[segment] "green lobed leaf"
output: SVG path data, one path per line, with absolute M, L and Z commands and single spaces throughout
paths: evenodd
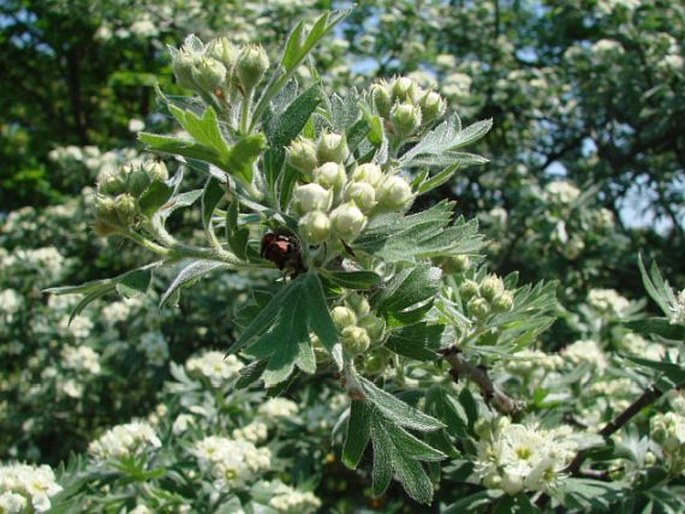
M 400 426 L 414 430 L 425 431 L 430 431 L 439 429 L 445 426 L 443 423 L 413 407 L 385 391 L 377 387 L 370 381 L 362 377 L 358 377 L 363 389 L 367 396 L 368 401 L 390 420 Z
M 334 271 L 322 270 L 322 276 L 336 286 L 357 290 L 366 290 L 381 283 L 381 278 L 377 273 L 370 271 L 350 271 L 352 272 Z
M 138 134 L 138 139 L 145 144 L 147 150 L 174 155 L 177 155 L 192 159 L 208 162 L 220 167 L 222 165 L 222 161 L 218 153 L 211 149 L 198 144 L 191 140 L 174 137 L 142 132 Z
M 116 284 L 116 291 L 126 298 L 134 298 L 144 296 L 146 295 L 150 285 L 152 277 L 152 269 L 146 268 L 138 269 L 124 275 Z
M 656 335 L 674 341 L 685 341 L 685 326 L 677 324 L 672 324 L 667 320 L 663 318 L 654 318 L 650 318 L 630 321 L 623 323 L 627 328 L 643 335 Z
M 439 276 L 434 268 L 428 264 L 400 270 L 371 301 L 379 313 L 386 315 L 400 312 L 422 302 L 432 299 L 436 295 L 439 285 Z
M 146 191 L 139 197 L 139 203 L 142 213 L 149 218 L 163 206 L 172 196 L 175 188 L 163 182 L 154 180 L 150 185 Z
M 352 249 L 366 252 L 393 262 L 410 261 L 417 257 L 429 257 L 442 255 L 469 254 L 475 253 L 482 245 L 482 237 L 477 231 L 477 223 L 476 219 L 466 222 L 461 216 L 449 227 L 453 203 L 443 201 L 425 211 L 407 216 L 392 214 L 377 216 L 352 245 Z
M 267 366 L 267 361 L 255 361 L 245 366 L 239 370 L 239 378 L 235 385 L 236 389 L 242 389 L 247 387 L 260 379 Z
M 247 353 L 259 359 L 268 359 L 268 364 L 263 376 L 267 387 L 287 379 L 296 365 L 302 370 L 310 373 L 315 370 L 315 359 L 309 336 L 311 331 L 316 335 L 338 365 L 342 367 L 342 357 L 337 330 L 330 316 L 328 308 L 318 276 L 314 273 L 307 273 L 300 276 L 279 291 L 243 331 L 236 342 L 229 350 L 232 354 L 245 347 Z
M 342 461 L 344 465 L 351 469 L 356 469 L 357 466 L 363 455 L 364 451 L 368 444 L 370 437 L 372 410 L 365 400 L 351 400 L 350 413 L 348 420 L 345 440 L 342 452 Z
M 434 360 L 439 356 L 436 352 L 440 345 L 444 329 L 444 325 L 429 325 L 424 322 L 418 322 L 392 331 L 388 337 L 384 347 L 400 355 L 422 361 L 430 361 Z
M 269 121 L 265 129 L 266 137 L 271 147 L 283 147 L 287 145 L 298 136 L 314 111 L 321 101 L 321 90 L 319 85 L 315 84 L 298 96 L 288 105 L 284 111 L 272 117 Z
M 212 231 L 212 217 L 215 209 L 219 202 L 223 197 L 225 192 L 218 179 L 210 176 L 205 186 L 202 198 L 202 218 L 204 227 L 207 232 Z
M 178 291 L 181 287 L 202 277 L 218 269 L 228 268 L 227 264 L 220 262 L 200 259 L 194 260 L 181 269 L 160 299 L 159 308 L 161 308 L 167 303 L 174 293 Z
M 391 453 L 391 442 L 382 430 L 377 431 L 373 426 L 372 435 L 373 457 L 372 480 L 372 488 L 374 496 L 381 496 L 387 489 L 392 478 L 393 468 Z
M 673 295 L 670 287 L 666 281 L 664 280 L 656 263 L 652 263 L 649 274 L 647 272 L 641 255 L 638 255 L 638 265 L 641 275 L 643 284 L 650 297 L 655 301 L 666 316 L 670 315 L 669 304 L 669 300 Z
M 464 439 L 468 437 L 468 418 L 466 412 L 460 403 L 456 401 L 449 396 L 443 387 L 437 384 L 430 387 L 426 392 L 425 411 L 429 414 L 446 424 L 445 430 L 452 436 L 457 438 Z

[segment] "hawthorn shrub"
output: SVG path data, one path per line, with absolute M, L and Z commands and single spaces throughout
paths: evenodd
M 330 12 L 291 31 L 277 60 L 259 45 L 190 36 L 170 51 L 173 74 L 188 97 L 157 90 L 161 111 L 177 125 L 174 134 L 139 133 L 148 156 L 129 155 L 99 167 L 95 188 L 84 191 L 84 200 L 40 213 L 30 209 L 11 214 L 4 226 L 1 258 L 2 340 L 10 341 L 29 324 L 33 338 L 25 344 L 4 344 L 3 389 L 5 393 L 7 462 L 0 467 L 0 508 L 4 512 L 288 512 L 580 512 L 605 510 L 679 512 L 685 466 L 685 401 L 679 390 L 685 380 L 681 349 L 685 334 L 685 291 L 672 288 L 655 265 L 637 264 L 645 289 L 662 314 L 647 315 L 644 301 L 630 301 L 613 289 L 591 288 L 572 311 L 556 302 L 557 282 L 520 284 L 516 272 L 501 277 L 489 268 L 477 220 L 455 215 L 455 202 L 423 200 L 464 170 L 487 162 L 465 148 L 486 136 L 493 123 L 486 119 L 464 126 L 444 96 L 407 76 L 387 77 L 365 89 L 328 93 L 312 68 L 305 83 L 301 67 L 315 46 L 347 13 Z M 602 234 L 613 226 L 612 212 L 585 208 L 591 197 L 567 181 L 555 181 L 535 196 L 536 230 L 553 234 L 561 257 L 572 260 L 589 245 L 601 252 Z M 110 250 L 93 241 L 92 253 L 125 269 L 115 277 L 48 289 L 48 302 L 40 301 L 41 288 L 80 277 L 69 242 L 89 214 L 96 233 L 114 241 Z M 56 469 L 19 462 L 45 460 L 39 438 L 81 450 Z M 539 341 L 559 316 L 574 336 L 551 351 Z M 34 231 L 39 218 L 54 225 L 55 246 Z M 507 216 L 491 209 L 482 219 L 506 230 Z

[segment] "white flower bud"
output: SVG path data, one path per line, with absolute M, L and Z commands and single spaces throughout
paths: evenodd
M 459 293 L 462 299 L 467 300 L 467 301 L 473 297 L 479 294 L 479 287 L 477 283 L 473 280 L 467 279 L 460 285 L 459 289 Z
M 330 215 L 332 228 L 337 235 L 344 240 L 351 241 L 359 235 L 365 226 L 367 221 L 367 217 L 363 213 L 354 203 L 348 202 L 337 207 Z
M 303 216 L 299 221 L 300 232 L 305 239 L 310 243 L 315 245 L 319 244 L 327 239 L 330 233 L 330 219 L 324 212 L 318 211 L 311 211 Z
M 249 94 L 261 80 L 264 74 L 269 67 L 269 58 L 265 51 L 261 45 L 251 45 L 243 48 L 239 55 L 237 62 L 237 75 L 246 94 Z
M 411 204 L 413 197 L 411 187 L 407 181 L 401 177 L 392 175 L 387 177 L 380 185 L 377 191 L 377 200 L 382 206 L 393 210 L 401 210 L 406 208 Z
M 381 169 L 378 165 L 371 163 L 366 163 L 357 167 L 352 174 L 352 180 L 356 182 L 364 182 L 376 187 L 380 183 L 384 176 L 384 175 Z
M 484 319 L 490 312 L 490 306 L 487 300 L 483 298 L 478 297 L 474 297 L 469 300 L 467 304 L 467 311 L 477 319 Z
M 512 308 L 514 301 L 513 294 L 509 291 L 503 291 L 500 295 L 494 298 L 491 303 L 493 311 L 498 312 L 504 312 L 508 311 Z
M 407 136 L 411 134 L 420 126 L 422 121 L 421 114 L 421 110 L 419 106 L 408 103 L 401 103 L 395 105 L 391 111 L 390 117 L 396 132 L 399 136 Z
M 311 181 L 311 175 L 318 163 L 316 155 L 316 145 L 312 140 L 304 138 L 297 138 L 287 149 L 287 156 L 288 164 L 304 174 L 304 178 Z
M 204 57 L 192 68 L 192 78 L 197 87 L 202 91 L 213 93 L 215 89 L 224 83 L 227 71 L 224 65 L 213 58 Z
M 504 291 L 504 284 L 501 278 L 492 274 L 487 276 L 481 281 L 480 286 L 480 293 L 482 297 L 491 302 L 497 297 L 501 295 Z
M 344 165 L 334 162 L 327 162 L 317 168 L 315 168 L 312 174 L 315 182 L 328 189 L 337 189 L 341 188 L 345 181 L 346 175 Z
M 349 308 L 344 306 L 335 306 L 331 311 L 331 317 L 336 326 L 340 329 L 342 329 L 348 326 L 352 326 L 356 325 L 357 321 L 357 317 L 355 313 Z
M 349 151 L 345 137 L 339 134 L 331 133 L 326 133 L 321 136 L 317 145 L 317 157 L 320 162 L 335 162 L 342 163 L 349 157 Z
M 379 341 L 383 336 L 385 328 L 385 323 L 383 319 L 372 314 L 368 314 L 359 320 L 358 325 L 366 330 L 369 336 L 372 341 Z
M 332 192 L 315 183 L 302 185 L 297 187 L 293 194 L 293 200 L 296 211 L 300 214 L 305 214 L 314 211 L 326 211 L 331 207 L 333 197 Z
M 345 200 L 352 201 L 360 208 L 363 213 L 368 213 L 375 207 L 377 203 L 375 199 L 375 189 L 370 184 L 362 182 L 353 182 L 346 187 L 344 195 Z
M 169 179 L 169 175 L 168 170 L 164 162 L 157 160 L 148 160 L 143 163 L 143 169 L 151 181 L 158 181 L 163 182 Z
M 429 90 L 421 99 L 420 102 L 422 117 L 424 123 L 432 121 L 438 118 L 444 114 L 446 108 L 446 104 L 443 98 L 437 93 Z
M 225 37 L 214 38 L 208 45 L 206 53 L 211 57 L 223 64 L 227 70 L 231 70 L 236 62 L 238 51 L 235 45 L 234 45 Z
M 370 306 L 368 301 L 366 297 L 358 293 L 354 293 L 347 297 L 347 302 L 356 313 L 359 317 L 364 316 L 370 312 Z
M 392 93 L 389 84 L 383 80 L 378 83 L 372 85 L 370 89 L 374 107 L 377 114 L 384 118 L 388 118 L 392 104 Z
M 127 193 L 125 193 L 118 196 L 114 199 L 114 207 L 121 226 L 130 226 L 134 224 L 136 215 L 138 210 L 138 206 L 134 197 Z
M 394 80 L 391 85 L 392 94 L 394 95 L 394 100 L 404 103 L 412 103 L 415 101 L 418 89 L 415 81 L 408 77 L 401 77 Z
M 341 330 L 341 339 L 344 350 L 349 354 L 353 356 L 359 355 L 367 351 L 371 343 L 370 338 L 366 330 L 360 327 L 354 326 L 347 326 Z

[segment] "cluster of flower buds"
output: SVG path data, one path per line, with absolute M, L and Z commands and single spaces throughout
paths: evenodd
M 672 475 L 677 475 L 685 471 L 685 416 L 675 412 L 668 412 L 655 415 L 651 420 L 651 438 L 660 445 L 663 457 L 668 467 L 669 471 Z
M 103 169 L 98 178 L 96 201 L 96 214 L 97 218 L 95 228 L 98 235 L 106 235 L 133 226 L 138 223 L 141 213 L 139 202 L 140 197 L 145 193 L 153 182 L 165 182 L 169 176 L 168 170 L 163 162 L 154 160 L 146 160 L 131 163 L 119 168 L 107 167 Z
M 382 80 L 371 87 L 372 106 L 376 114 L 388 122 L 388 127 L 393 135 L 399 138 L 405 138 L 417 132 L 419 128 L 426 126 L 442 116 L 445 112 L 446 102 L 439 94 L 433 91 L 422 89 L 417 82 L 408 77 L 399 77 L 389 81 Z
M 333 237 L 349 242 L 355 239 L 365 227 L 370 217 L 380 212 L 401 211 L 409 207 L 414 197 L 409 183 L 403 178 L 390 172 L 384 172 L 379 165 L 371 163 L 349 165 L 351 172 L 347 171 L 345 164 L 349 159 L 350 152 L 344 135 L 325 132 L 315 141 L 300 137 L 289 146 L 287 153 L 288 164 L 300 172 L 300 183 L 294 190 L 292 207 L 300 217 L 299 227 L 304 240 L 313 245 L 318 245 Z
M 236 46 L 225 37 L 216 38 L 205 45 L 196 35 L 189 35 L 179 50 L 170 46 L 173 72 L 179 85 L 194 90 L 202 95 L 206 94 L 215 95 L 220 94 L 227 97 L 237 91 L 248 97 L 262 79 L 269 66 L 269 59 L 264 49 L 259 45 L 246 45 Z
M 346 353 L 352 356 L 363 355 L 373 344 L 382 340 L 385 330 L 385 323 L 383 319 L 372 313 L 367 299 L 363 296 L 355 293 L 349 296 L 344 304 L 334 307 L 331 312 L 331 316 L 341 335 L 342 344 Z
M 466 303 L 466 307 L 468 314 L 478 320 L 482 320 L 491 314 L 509 311 L 513 306 L 513 295 L 510 291 L 506 290 L 502 279 L 494 274 L 491 274 L 484 277 L 479 283 L 471 279 L 467 279 L 462 282 L 459 288 L 459 293 L 461 297 Z

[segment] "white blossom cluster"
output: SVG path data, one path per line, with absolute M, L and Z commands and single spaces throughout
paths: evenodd
M 95 174 L 105 168 L 116 168 L 122 165 L 129 163 L 138 159 L 138 152 L 133 148 L 124 148 L 105 152 L 101 152 L 98 147 L 92 145 L 81 147 L 70 145 L 72 146 L 60 147 L 56 148 L 48 154 L 48 158 L 62 166 L 66 166 L 75 163 L 85 166 L 91 173 Z
M 291 417 L 297 414 L 299 409 L 298 405 L 294 402 L 284 398 L 271 398 L 261 405 L 258 409 L 258 413 L 268 420 Z
M 58 327 L 62 332 L 70 335 L 76 339 L 84 339 L 89 336 L 94 326 L 93 321 L 88 317 L 84 315 L 80 315 L 74 316 L 71 320 L 69 315 L 65 315 L 59 322 Z
M 505 369 L 510 373 L 525 376 L 529 375 L 539 370 L 547 372 L 556 370 L 562 367 L 564 360 L 560 355 L 553 353 L 549 354 L 539 350 L 533 349 L 524 349 L 511 357 L 505 364 Z
M 60 277 L 64 270 L 65 259 L 55 247 L 44 247 L 42 248 L 31 249 L 17 248 L 11 253 L 4 255 L 0 254 L 0 271 L 10 274 L 17 269 L 28 269 L 40 272 L 50 282 L 56 281 Z M 6 231 L 7 227 L 5 225 L 2 231 Z
M 141 334 L 138 345 L 138 349 L 142 351 L 151 365 L 158 366 L 162 366 L 166 364 L 169 356 L 169 349 L 168 344 L 164 338 L 164 334 L 160 331 L 152 331 Z
M 564 359 L 575 366 L 583 364 L 598 370 L 601 374 L 608 366 L 608 359 L 596 341 L 587 339 L 589 340 L 578 340 L 562 349 L 561 354 Z
M 268 428 L 266 424 L 260 421 L 254 421 L 243 427 L 234 429 L 232 435 L 234 439 L 246 441 L 254 444 L 262 442 L 268 437 Z
M 15 314 L 20 310 L 23 305 L 23 296 L 17 291 L 11 288 L 0 291 L 0 312 L 4 317 L 6 322 L 11 322 Z
M 107 431 L 98 439 L 90 443 L 89 448 L 89 453 L 93 456 L 96 461 L 105 461 L 109 459 L 125 457 L 140 454 L 152 449 L 156 449 L 161 447 L 161 441 L 150 424 L 143 422 L 135 421 L 125 424 L 116 426 Z
M 271 451 L 267 448 L 258 448 L 248 441 L 234 440 L 218 436 L 208 436 L 196 443 L 190 452 L 197 458 L 199 467 L 202 471 L 212 477 L 214 486 L 223 490 L 232 490 L 241 488 L 255 480 L 261 472 L 268 470 L 271 464 Z
M 685 416 L 674 412 L 667 412 L 655 415 L 651 420 L 651 435 L 653 440 L 659 443 L 665 460 L 671 472 L 677 474 L 685 472 Z
M 563 426 L 552 430 L 547 430 L 537 427 L 511 423 L 508 418 L 501 418 L 492 434 L 479 442 L 478 449 L 478 457 L 475 470 L 487 488 L 500 489 L 509 494 L 516 494 L 522 491 L 548 491 L 555 486 L 562 476 L 562 472 L 574 457 L 578 445 L 568 437 L 572 434 L 570 427 Z
M 580 190 L 566 180 L 558 180 L 549 183 L 545 187 L 546 198 L 550 201 L 556 203 L 566 205 L 570 204 L 580 196 Z
M 321 501 L 311 492 L 301 492 L 291 487 L 281 483 L 275 487 L 276 495 L 269 500 L 269 506 L 276 510 L 279 514 L 310 514 L 316 511 L 321 505 Z
M 64 346 L 61 352 L 62 364 L 62 368 L 95 375 L 100 373 L 101 369 L 99 359 L 100 357 L 98 353 L 88 346 Z
M 0 465 L 0 512 L 4 514 L 20 514 L 36 512 L 44 512 L 51 508 L 50 498 L 61 491 L 62 487 L 56 483 L 54 472 L 48 465 L 35 466 L 17 463 Z
M 616 291 L 612 289 L 591 289 L 588 294 L 587 299 L 589 305 L 601 312 L 611 314 L 619 317 L 623 316 L 630 306 L 630 302 Z
M 618 9 L 624 9 L 630 11 L 634 10 L 642 4 L 641 0 L 600 0 L 597 4 L 597 8 L 601 13 L 606 14 L 610 14 Z
M 209 380 L 213 387 L 217 388 L 227 384 L 237 378 L 239 372 L 244 366 L 235 355 L 227 355 L 218 351 L 208 351 L 198 357 L 191 357 L 185 362 L 185 367 L 189 375 L 196 377 L 203 377 Z

